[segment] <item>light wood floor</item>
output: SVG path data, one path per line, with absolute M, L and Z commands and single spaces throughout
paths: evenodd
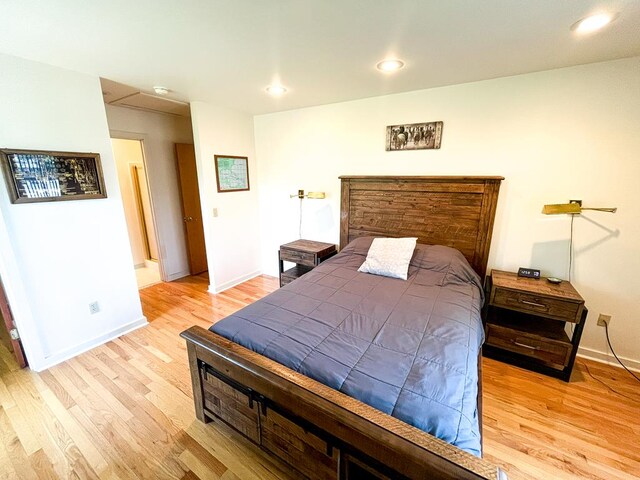
M 144 311 L 152 324 L 42 373 L 18 370 L 5 346 L 0 342 L 0 478 L 199 479 L 257 479 L 297 478 L 290 471 L 216 421 L 205 426 L 194 419 L 185 347 L 177 333 L 194 324 L 206 326 L 277 288 L 277 281 L 270 277 L 259 277 L 217 296 L 206 293 L 207 279 L 191 276 L 180 281 L 155 285 L 141 291 Z M 575 478 L 604 479 L 633 478 L 640 473 L 640 384 L 632 382 L 623 370 L 580 360 L 570 384 L 485 359 L 484 378 L 485 457 L 504 468 L 512 479 L 532 478 L 551 479 Z

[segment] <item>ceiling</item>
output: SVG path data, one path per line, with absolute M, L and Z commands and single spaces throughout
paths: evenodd
M 169 98 L 186 101 L 204 101 L 257 114 L 512 75 L 640 55 L 640 0 L 201 0 L 0 0 L 0 13 L 4 21 L 0 41 L 1 52 L 114 80 L 146 92 L 158 84 L 172 89 Z M 600 11 L 619 12 L 617 20 L 600 32 L 579 38 L 569 27 L 580 18 Z M 407 63 L 404 69 L 394 74 L 379 73 L 374 66 L 385 57 L 399 57 Z M 277 99 L 266 94 L 265 87 L 278 80 L 290 90 Z
M 186 117 L 190 117 L 190 107 L 188 103 L 158 95 L 145 92 L 139 89 L 106 79 L 102 78 L 100 79 L 104 103 L 108 104 L 143 110 L 158 113 L 162 113 Z

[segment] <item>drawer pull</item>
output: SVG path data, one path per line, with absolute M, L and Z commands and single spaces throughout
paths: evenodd
M 537 347 L 528 345 L 514 341 L 514 345 L 521 347 L 527 348 L 529 349 L 536 350 L 539 348 Z
M 538 303 L 525 300 L 520 300 L 521 303 L 532 306 L 542 308 L 547 308 L 547 306 L 543 304 Z

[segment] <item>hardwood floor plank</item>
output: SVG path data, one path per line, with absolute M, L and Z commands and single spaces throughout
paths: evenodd
M 95 396 L 99 396 L 109 407 L 110 411 L 115 412 L 124 422 L 132 421 L 134 415 L 96 379 L 97 375 L 101 374 L 99 370 L 93 366 L 89 358 L 80 356 L 68 361 L 69 364 L 79 377 L 81 377 L 88 386 L 85 391 L 92 391 Z
M 640 386 L 629 376 L 614 375 L 617 381 L 592 378 L 586 371 L 602 375 L 616 368 L 578 358 L 571 383 L 567 383 L 484 358 L 484 434 L 485 456 L 490 460 L 504 467 L 511 478 L 637 478 L 640 451 L 630 445 L 640 443 L 637 427 L 640 421 Z M 599 381 L 611 383 L 618 390 L 627 392 L 631 398 L 626 398 L 612 391 Z M 632 395 L 639 400 L 634 403 Z
M 9 419 L 4 409 L 0 405 L 0 465 L 4 468 L 6 464 L 7 475 L 10 472 L 14 477 L 28 479 L 35 479 L 38 477 L 29 462 L 28 457 L 17 435 L 11 426 Z
M 29 461 L 32 468 L 36 474 L 38 479 L 43 480 L 56 480 L 60 478 L 54 468 L 49 458 L 43 450 L 39 450 L 29 457 Z
M 119 478 L 115 474 L 111 466 L 84 431 L 58 399 L 55 395 L 45 384 L 40 387 L 41 395 L 70 439 L 77 447 L 81 454 L 100 479 L 112 479 Z
M 4 377 L 5 383 L 9 391 L 15 402 L 14 406 L 6 409 L 5 410 L 13 429 L 16 433 L 27 454 L 31 455 L 43 447 L 39 437 L 43 435 L 40 430 L 40 425 L 36 423 L 29 413 L 31 413 L 27 407 L 27 400 L 23 392 L 20 388 L 13 374 L 9 374 Z
M 93 433 L 92 440 L 103 447 L 106 445 L 115 452 L 116 458 L 121 458 L 123 463 L 136 475 L 132 478 L 151 479 L 155 478 L 153 471 L 154 466 L 148 459 L 132 433 L 132 428 L 117 415 L 103 399 L 87 386 L 84 390 L 76 390 L 74 397 L 76 405 L 70 409 L 70 413 L 80 422 L 86 430 Z M 71 376 L 77 375 L 72 368 L 67 371 Z
M 228 469 L 219 459 L 199 443 L 195 441 L 192 437 L 182 430 L 176 437 L 176 442 L 180 444 L 184 449 L 183 453 L 187 453 L 193 457 L 198 463 L 197 468 L 194 468 L 185 462 L 195 473 L 202 472 L 205 476 L 199 475 L 203 478 L 207 478 L 207 474 L 210 474 L 216 477 L 221 477 Z M 184 459 L 180 459 L 184 462 Z
M 116 355 L 112 355 L 111 358 L 119 358 L 126 361 L 130 360 L 131 358 L 127 352 L 115 341 L 107 342 L 106 347 L 112 351 Z
M 192 471 L 188 471 L 182 478 L 181 480 L 204 480 L 199 477 L 194 473 Z
M 23 479 L 98 478 L 102 479 L 269 480 L 296 480 L 300 476 L 219 421 L 204 425 L 195 419 L 185 344 L 177 335 L 191 325 L 207 326 L 278 288 L 278 279 L 260 276 L 215 296 L 209 293 L 207 277 L 196 276 L 151 286 L 141 291 L 142 305 L 151 324 L 41 373 L 19 370 L 8 351 L 0 351 L 0 478 Z M 511 479 L 632 479 L 640 476 L 640 385 L 621 369 L 578 358 L 570 384 L 491 360 L 484 359 L 484 456 L 505 469 Z
M 50 371 L 45 371 L 40 373 L 40 377 L 63 405 L 65 409 L 69 409 L 75 405 L 73 398 L 69 394 L 67 390 L 54 376 Z
M 27 370 L 22 370 L 13 374 L 19 377 L 20 386 L 27 395 L 27 407 L 33 412 L 39 412 L 40 423 L 49 438 L 62 454 L 59 464 L 54 461 L 54 465 L 60 465 L 63 470 L 68 470 L 72 476 L 79 478 L 94 479 L 98 477 L 78 446 L 68 432 L 60 418 L 54 413 L 41 394 L 37 387 L 38 383 L 41 387 L 45 385 L 36 374 Z M 47 387 L 46 392 L 52 402 L 58 402 L 54 395 Z M 40 433 L 37 429 L 37 422 L 34 422 L 34 430 Z M 65 408 L 60 405 L 60 412 L 66 412 Z M 94 453 L 90 445 L 86 449 Z M 43 435 L 42 443 L 46 445 Z M 49 454 L 49 450 L 45 447 L 45 451 Z
M 125 462 L 130 458 L 127 456 L 122 456 L 116 446 L 104 436 L 102 432 L 97 428 L 93 422 L 78 405 L 75 405 L 69 409 L 69 413 L 88 436 L 90 440 L 105 458 L 119 479 L 127 479 L 144 478 L 135 474 L 134 471 Z
M 215 421 L 207 425 L 197 422 L 193 422 L 186 432 L 211 452 L 215 454 L 224 465 L 241 479 L 258 479 L 269 480 L 288 479 L 293 480 L 301 477 L 276 459 L 270 457 L 246 439 L 221 422 Z M 213 427 L 215 434 L 210 434 Z
M 147 377 L 143 375 L 135 369 L 127 368 L 105 354 L 96 352 L 95 357 L 99 364 L 104 364 L 111 370 L 117 374 L 111 380 L 119 380 L 129 385 L 129 387 L 138 393 L 145 396 L 149 391 L 147 384 L 151 382 Z M 131 373 L 133 372 L 138 372 L 135 374 Z M 142 382 L 140 379 L 142 376 Z
M 10 408 L 15 406 L 15 401 L 9 391 L 3 379 L 2 370 L 0 370 L 0 405 L 6 409 Z
M 198 478 L 202 479 L 206 479 L 219 480 L 221 476 L 211 469 L 191 452 L 192 451 L 186 450 L 179 456 L 180 461 L 182 461 Z
M 221 480 L 240 480 L 238 476 L 237 476 L 230 470 L 226 471 L 221 477 Z

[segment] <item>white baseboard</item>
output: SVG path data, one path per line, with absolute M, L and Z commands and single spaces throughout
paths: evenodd
M 51 355 L 45 358 L 42 363 L 28 366 L 34 371 L 39 372 L 47 369 L 76 356 L 92 349 L 118 337 L 131 332 L 148 324 L 146 317 L 144 316 L 136 320 L 120 327 L 110 332 L 106 333 L 72 348 Z
M 217 286 L 211 284 L 208 289 L 209 292 L 215 294 L 220 293 L 239 284 L 261 275 L 261 271 L 255 271 L 248 274 L 239 277 L 233 280 L 224 283 Z
M 191 272 L 187 271 L 183 271 L 171 274 L 167 274 L 166 280 L 164 280 L 168 282 L 172 281 L 189 276 Z
M 622 368 L 622 367 L 616 360 L 613 354 L 583 347 L 579 347 L 577 355 L 579 357 Z M 619 354 L 618 356 L 625 366 L 631 370 L 640 372 L 640 361 L 622 357 Z

